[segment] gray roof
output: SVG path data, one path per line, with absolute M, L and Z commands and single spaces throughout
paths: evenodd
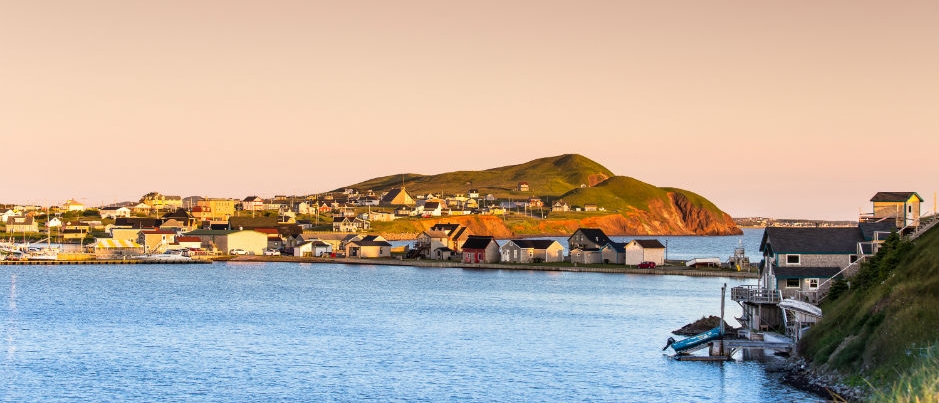
M 769 251 L 773 253 L 850 254 L 857 253 L 857 243 L 864 240 L 861 231 L 858 227 L 823 227 L 819 228 L 767 227 L 764 232 L 759 251 L 764 252 Z
M 878 192 L 871 198 L 870 202 L 905 202 L 915 195 L 921 203 L 925 200 L 915 192 Z
M 385 241 L 369 241 L 360 240 L 356 241 L 353 241 L 348 244 L 354 244 L 360 246 L 382 246 L 380 247 L 388 246 L 392 246 L 391 244 Z
M 486 249 L 491 242 L 494 242 L 494 238 L 491 236 L 478 236 L 470 235 L 464 243 L 463 242 L 462 248 L 463 250 L 472 249 Z
M 601 245 L 612 242 L 602 230 L 595 228 L 579 228 L 575 233 L 578 231 L 585 236 L 585 237 L 593 242 Z
M 661 242 L 656 239 L 634 239 L 633 242 L 635 242 L 643 248 L 646 249 L 664 249 L 665 247 Z
M 862 236 L 865 241 L 873 240 L 875 232 L 896 232 L 897 229 L 895 220 L 887 220 L 881 222 L 859 223 L 858 228 L 860 229 Z
M 618 253 L 625 253 L 625 246 L 628 244 L 626 243 L 611 242 L 606 245 L 612 248 Z
M 510 240 L 510 242 L 514 243 L 523 249 L 535 249 L 542 250 L 547 249 L 557 242 L 553 240 L 527 239 L 520 239 L 518 240 Z
M 830 278 L 839 272 L 841 269 L 837 267 L 775 267 L 774 271 L 776 278 Z

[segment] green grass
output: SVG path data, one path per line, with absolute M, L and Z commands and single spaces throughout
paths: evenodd
M 886 242 L 877 256 L 863 265 L 857 276 L 850 280 L 851 288 L 830 299 L 822 307 L 826 315 L 819 324 L 809 331 L 800 343 L 802 354 L 818 365 L 826 364 L 845 375 L 863 378 L 878 393 L 887 393 L 899 383 L 919 382 L 919 373 L 935 374 L 939 369 L 935 357 L 935 347 L 939 341 L 939 244 L 939 229 L 934 228 L 912 243 L 893 236 Z M 931 358 L 924 360 L 921 353 L 925 349 L 931 351 Z

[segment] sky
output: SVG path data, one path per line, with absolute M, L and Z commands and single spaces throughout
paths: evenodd
M 237 198 L 325 192 L 376 177 L 404 173 L 434 174 L 459 170 L 483 170 L 568 153 L 582 154 L 616 173 L 662 187 L 679 187 L 706 197 L 731 216 L 847 220 L 872 210 L 870 199 L 877 191 L 915 191 L 925 199 L 923 211 L 933 211 L 939 176 L 939 6 L 934 0 L 884 1 L 590 1 L 332 1 L 30 1 L 0 0 L 0 136 L 3 152 L 0 203 L 60 204 L 72 198 L 91 206 L 134 199 L 153 191 L 169 195 Z

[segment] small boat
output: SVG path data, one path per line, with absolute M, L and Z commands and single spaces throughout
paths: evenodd
M 778 305 L 782 308 L 791 310 L 797 312 L 818 317 L 822 317 L 822 311 L 819 307 L 809 303 L 797 300 L 787 298 L 782 300 Z
M 721 336 L 721 330 L 719 326 L 712 329 L 670 344 L 669 346 L 677 353 L 688 353 L 696 350 L 706 343 L 718 338 Z
M 161 254 L 139 255 L 135 256 L 131 259 L 143 260 L 148 261 L 174 261 L 179 262 L 186 261 L 190 261 L 194 260 L 190 257 L 175 253 L 159 253 Z
M 706 266 L 708 267 L 713 266 L 720 266 L 721 262 L 720 258 L 715 257 L 711 258 L 695 258 L 685 262 L 686 267 L 699 267 Z

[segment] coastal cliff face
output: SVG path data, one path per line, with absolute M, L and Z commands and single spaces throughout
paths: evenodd
M 669 192 L 670 204 L 655 200 L 650 204 L 648 210 L 633 209 L 624 213 L 613 213 L 605 215 L 593 215 L 578 219 L 519 219 L 511 216 L 507 220 L 501 217 L 481 215 L 454 216 L 420 220 L 412 237 L 440 222 L 456 223 L 467 227 L 473 234 L 488 235 L 501 239 L 523 236 L 568 236 L 579 228 L 599 228 L 609 235 L 616 236 L 639 235 L 739 235 L 743 232 L 726 213 L 717 214 L 710 210 L 696 205 L 681 193 Z

